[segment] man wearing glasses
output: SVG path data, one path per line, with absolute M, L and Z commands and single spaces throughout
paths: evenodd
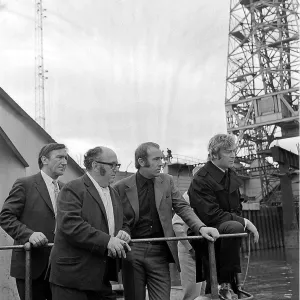
M 121 202 L 118 193 L 109 186 L 114 180 L 117 171 L 120 166 L 115 152 L 105 147 L 96 147 L 87 151 L 84 157 L 84 164 L 86 168 L 86 174 L 81 177 L 66 184 L 59 194 L 58 201 L 57 228 L 53 248 L 50 259 L 51 268 L 50 273 L 50 280 L 53 300 L 83 300 L 106 299 L 115 299 L 112 292 L 110 281 L 117 281 L 117 266 L 115 257 L 126 258 L 126 251 L 131 251 L 127 243 L 130 242 L 129 227 L 124 216 Z
M 115 188 L 119 193 L 122 200 L 125 215 L 130 224 L 132 238 L 148 238 L 171 237 L 175 236 L 172 225 L 172 209 L 185 221 L 195 234 L 199 234 L 208 239 L 214 241 L 219 235 L 217 229 L 206 227 L 195 214 L 189 205 L 183 198 L 178 189 L 175 187 L 172 176 L 161 173 L 162 161 L 162 152 L 156 143 L 148 142 L 140 145 L 135 152 L 135 165 L 137 169 L 137 173 L 120 181 L 115 184 Z M 122 270 L 125 300 L 144 300 L 146 295 L 146 287 L 147 285 L 150 300 L 163 300 L 170 299 L 171 279 L 170 281 L 169 263 L 174 261 L 180 270 L 177 249 L 177 242 L 168 242 L 135 243 L 131 246 L 132 250 L 122 262 Z
M 191 206 L 202 221 L 209 226 L 216 227 L 221 234 L 226 234 L 243 233 L 246 228 L 254 234 L 254 242 L 258 242 L 259 236 L 257 229 L 251 222 L 241 216 L 242 210 L 239 188 L 243 183 L 233 170 L 236 150 L 236 143 L 234 135 L 224 134 L 217 134 L 210 139 L 208 147 L 209 157 L 208 162 L 197 172 L 192 181 L 188 193 Z M 219 292 L 221 299 L 236 299 L 236 295 L 233 292 L 232 288 L 237 292 L 234 286 L 236 283 L 236 276 L 241 273 L 240 258 L 240 249 L 241 239 L 237 238 L 221 239 L 216 242 L 216 252 L 218 281 L 221 286 Z M 199 255 L 195 261 L 201 261 Z M 200 252 L 205 248 L 199 246 Z M 199 266 L 197 262 L 197 272 Z

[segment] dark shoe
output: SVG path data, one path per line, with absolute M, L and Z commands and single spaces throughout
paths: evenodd
M 220 299 L 225 300 L 234 300 L 238 299 L 236 294 L 232 291 L 230 283 L 222 283 L 219 291 L 219 295 Z

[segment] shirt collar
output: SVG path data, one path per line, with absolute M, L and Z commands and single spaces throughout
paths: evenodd
M 139 171 L 138 170 L 136 177 L 137 179 L 137 184 L 138 188 L 141 188 L 148 182 L 153 180 L 146 178 L 142 175 L 141 175 Z
M 219 167 L 212 161 L 211 161 L 214 165 L 215 166 L 219 169 L 224 173 L 227 172 L 225 170 Z
M 57 180 L 55 180 L 48 175 L 42 170 L 41 171 L 41 175 L 43 178 L 46 184 L 51 186 L 54 180 L 55 181 L 57 182 Z
M 209 161 L 205 166 L 205 168 L 218 183 L 220 183 L 224 177 L 225 175 L 225 171 L 218 167 L 211 161 Z
M 109 188 L 107 187 L 101 187 L 95 179 L 90 175 L 88 171 L 86 173 L 88 177 L 89 177 L 96 188 L 99 188 L 104 191 L 109 191 Z

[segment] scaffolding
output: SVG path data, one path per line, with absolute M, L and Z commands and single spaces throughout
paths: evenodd
M 298 1 L 294 0 L 231 0 L 229 29 L 226 87 L 225 105 L 227 126 L 227 131 L 237 136 L 239 145 L 238 155 L 237 159 L 247 167 L 252 163 L 250 158 L 253 154 L 258 161 L 263 199 L 269 194 L 270 184 L 268 165 L 264 151 L 269 149 L 273 140 L 299 136 L 299 54 Z

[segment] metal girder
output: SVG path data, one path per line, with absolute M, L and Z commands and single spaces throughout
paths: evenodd
M 272 141 L 276 139 L 295 136 L 299 135 L 299 72 L 300 68 L 299 53 L 298 1 L 294 0 L 231 0 L 228 45 L 228 62 L 227 67 L 225 104 L 227 124 L 227 131 L 236 135 L 242 150 L 239 154 L 244 155 L 253 154 L 256 150 L 268 149 Z
M 286 164 L 290 167 L 295 169 L 299 169 L 299 155 L 296 154 L 290 151 L 288 151 L 278 146 L 275 146 L 270 149 L 271 150 L 271 154 L 274 160 L 280 164 Z

